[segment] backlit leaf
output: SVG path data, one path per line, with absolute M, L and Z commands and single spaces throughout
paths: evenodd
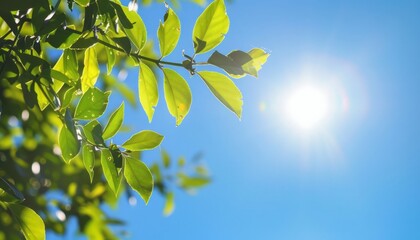
M 165 216 L 168 216 L 172 214 L 175 208 L 174 193 L 172 192 L 168 192 L 165 196 L 165 204 L 164 208 L 163 213 Z
M 82 96 L 76 108 L 74 119 L 82 119 L 86 120 L 95 119 L 101 116 L 104 112 L 108 103 L 110 92 L 103 92 L 97 88 L 89 88 Z
M 158 37 L 159 41 L 160 51 L 162 58 L 168 55 L 173 51 L 177 44 L 180 36 L 181 27 L 179 18 L 171 8 L 168 8 L 168 9 L 164 17 L 164 21 L 163 23 L 161 22 L 158 29 Z
M 124 31 L 138 50 L 141 50 L 145 44 L 147 39 L 147 35 L 146 28 L 143 22 L 143 21 L 137 12 L 131 11 L 126 7 L 125 6 L 121 6 L 124 13 L 129 20 L 131 22 L 133 26 L 132 28 L 128 28 L 124 27 Z
M 100 123 L 96 120 L 93 120 L 85 125 L 84 127 L 83 125 L 83 132 L 86 139 L 89 143 L 96 145 L 104 145 L 104 140 L 102 137 L 102 127 Z
M 226 8 L 223 0 L 216 0 L 210 4 L 198 18 L 195 24 L 193 32 L 193 36 L 194 48 L 196 53 L 203 53 L 207 52 L 215 47 L 220 44 L 223 40 L 229 29 L 230 22 L 226 12 Z
M 255 68 L 257 72 L 262 68 L 262 66 L 267 60 L 270 54 L 259 48 L 255 48 L 251 50 L 248 53 L 252 58 L 253 59 L 251 64 L 253 68 Z M 244 68 L 250 67 L 248 66 L 244 66 Z M 254 76 L 257 77 L 257 74 Z
M 192 99 L 191 92 L 189 86 L 183 77 L 173 70 L 171 69 L 165 68 L 163 69 L 164 75 L 164 90 L 165 100 L 167 104 L 168 110 L 172 116 L 176 117 L 176 126 L 180 125 L 185 117 L 188 113 L 191 105 Z
M 94 147 L 88 144 L 84 144 L 82 150 L 82 156 L 84 165 L 89 175 L 91 183 L 92 183 L 94 174 L 95 156 Z
M 220 73 L 215 72 L 203 71 L 198 73 L 199 75 L 204 81 L 211 91 L 224 105 L 235 113 L 239 118 L 241 117 L 243 101 L 242 100 L 242 95 L 240 91 L 233 82 L 226 76 Z
M 210 57 L 208 60 L 208 64 L 209 63 L 216 66 L 221 68 L 227 72 L 229 74 L 235 76 L 244 76 L 245 72 L 242 68 L 241 64 L 235 61 L 231 58 L 222 54 L 217 51 L 215 51 Z M 253 60 L 250 58 L 249 56 L 250 60 Z
M 167 168 L 169 167 L 171 162 L 169 154 L 164 150 L 163 151 L 162 149 L 161 154 L 163 165 L 166 169 Z
M 122 102 L 122 103 L 117 110 L 116 110 L 112 113 L 106 126 L 104 130 L 102 136 L 104 140 L 108 139 L 112 137 L 118 132 L 122 125 L 124 118 L 124 102 Z
M 158 94 L 158 90 L 157 81 L 153 72 L 146 64 L 141 61 L 140 64 L 140 69 L 138 82 L 139 92 L 139 96 L 140 102 L 148 118 L 149 122 L 151 122 L 154 114 L 154 109 L 158 102 L 159 97 Z
M 8 206 L 11 211 L 16 218 L 16 223 L 19 225 L 24 236 L 27 240 L 45 240 L 45 227 L 44 223 L 42 219 L 36 212 L 29 208 L 18 204 L 9 203 Z
M 179 175 L 178 173 L 179 186 L 186 189 L 191 189 L 203 187 L 211 182 L 211 179 L 207 177 L 191 177 L 186 175 L 182 173 L 180 173 Z
M 114 192 L 115 196 L 117 196 L 119 188 L 121 181 L 121 169 L 118 169 L 115 165 L 113 157 L 109 149 L 102 149 L 101 152 L 101 163 L 104 175 L 112 191 Z
M 125 162 L 124 175 L 128 184 L 137 192 L 138 192 L 143 200 L 147 204 L 153 191 L 154 182 L 153 177 L 148 167 L 144 163 L 137 159 L 130 157 L 125 158 Z
M 149 130 L 145 130 L 139 132 L 135 134 L 128 140 L 122 144 L 122 148 L 123 147 L 128 150 L 135 151 L 140 151 L 149 150 L 154 148 L 158 146 L 162 141 L 164 137 L 161 135 L 153 131 Z
M 74 30 L 76 29 L 74 25 L 67 25 L 65 28 L 61 26 L 56 29 L 53 33 L 49 34 L 47 38 L 47 42 L 51 44 L 54 48 L 65 49 L 69 48 L 77 41 L 80 36 L 80 34 Z
M 95 50 L 93 47 L 89 47 L 91 48 L 86 49 L 84 57 L 84 66 L 81 78 L 81 87 L 83 92 L 85 92 L 94 87 L 100 72 L 96 54 Z
M 227 72 L 231 77 L 238 78 L 245 76 L 247 74 L 257 77 L 258 76 L 258 72 L 266 61 L 269 55 L 269 54 L 260 49 L 256 48 L 248 52 L 248 53 L 238 50 L 233 51 L 226 56 L 216 51 L 215 51 L 207 61 L 211 64 L 221 68 Z
M 7 181 L 7 180 L 0 177 L 0 201 L 5 202 L 20 202 L 24 200 L 25 199 L 22 193 L 11 183 Z
M 74 0 L 76 3 L 83 7 L 85 7 L 89 5 L 90 1 L 91 0 Z
M 74 127 L 74 124 L 71 118 L 69 110 L 67 110 L 65 116 L 65 123 L 62 127 L 59 134 L 59 145 L 61 149 L 62 156 L 65 162 L 68 163 L 77 155 L 80 149 L 80 143 L 78 139 L 77 138 L 76 131 Z
M 107 56 L 107 73 L 108 75 L 111 74 L 112 69 L 115 64 L 116 60 L 115 52 L 112 48 L 106 47 L 105 49 Z

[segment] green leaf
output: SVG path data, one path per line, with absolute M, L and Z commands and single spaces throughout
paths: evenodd
M 31 90 L 29 90 L 27 85 L 24 81 L 29 79 L 28 73 L 25 72 L 21 74 L 19 78 L 22 91 L 25 102 L 30 108 L 32 108 L 36 105 L 37 101 L 37 94 L 35 91 L 34 86 L 35 88 L 35 83 L 32 83 L 31 86 Z
M 222 42 L 229 29 L 229 19 L 226 12 L 226 8 L 223 0 L 216 0 L 210 4 L 198 18 L 195 24 L 193 31 L 193 39 L 195 52 L 196 54 L 203 53 L 207 52 L 214 48 Z
M 74 119 L 81 119 L 86 120 L 95 119 L 101 116 L 104 112 L 108 103 L 110 92 L 103 92 L 97 88 L 89 88 L 82 96 L 76 108 Z
M 53 79 L 58 81 L 59 82 L 54 81 L 54 85 L 61 85 L 56 87 L 56 88 L 61 89 L 61 88 L 64 82 L 70 86 L 74 86 L 75 84 L 75 83 L 71 81 L 68 77 L 68 76 L 61 72 L 53 69 L 51 69 L 51 76 Z
M 24 236 L 28 240 L 41 240 L 45 239 L 45 227 L 44 223 L 42 219 L 36 212 L 29 208 L 18 204 L 8 204 L 9 209 L 11 210 L 13 214 L 16 218 L 16 223 L 18 223 Z
M 101 152 L 101 163 L 104 174 L 107 181 L 112 191 L 114 192 L 115 196 L 117 196 L 119 188 L 121 181 L 121 169 L 118 169 L 115 165 L 113 157 L 109 149 L 102 149 Z
M 127 37 L 113 37 L 112 39 L 117 45 L 123 49 L 125 53 L 129 54 L 131 51 L 131 43 L 129 38 Z
M 161 22 L 158 29 L 158 37 L 159 41 L 160 51 L 162 58 L 170 54 L 175 48 L 178 42 L 180 35 L 181 27 L 179 18 L 171 8 L 168 8 L 168 9 L 164 17 L 164 21 L 163 23 Z
M 215 51 L 210 57 L 208 60 L 208 63 L 221 68 L 227 72 L 230 75 L 234 77 L 240 77 L 245 75 L 245 71 L 243 70 L 242 65 L 235 61 L 231 58 L 222 54 L 217 51 Z M 249 55 L 249 61 L 253 59 Z
M 228 108 L 232 111 L 240 118 L 241 118 L 242 107 L 243 103 L 242 99 L 242 95 L 240 91 L 233 82 L 226 76 L 220 73 L 206 71 L 198 72 L 198 74 L 204 81 L 214 95 Z
M 205 5 L 207 1 L 205 0 L 190 0 L 193 2 L 199 5 L 204 6 Z
M 122 7 L 119 2 L 117 3 L 113 3 L 115 2 L 110 1 L 110 3 L 114 9 L 115 9 L 118 16 L 118 19 L 121 24 L 124 28 L 129 29 L 133 28 L 133 25 L 128 18 L 125 13 Z
M 212 64 L 225 70 L 231 77 L 238 78 L 245 76 L 247 74 L 257 77 L 258 76 L 258 72 L 266 61 L 269 55 L 269 54 L 260 49 L 256 48 L 247 53 L 239 50 L 233 51 L 226 56 L 216 51 L 214 52 L 208 60 L 208 63 Z
M 116 60 L 115 52 L 112 48 L 106 47 L 105 46 L 105 50 L 107 55 L 107 73 L 108 75 L 111 74 L 112 69 L 115 64 Z
M 166 169 L 167 168 L 169 167 L 171 162 L 169 154 L 164 150 L 163 151 L 162 149 L 161 154 L 163 165 Z
M 258 71 L 254 65 L 253 59 L 249 54 L 239 50 L 238 50 L 230 52 L 227 57 L 231 59 L 239 65 L 240 65 L 244 72 L 244 73 L 257 77 Z M 231 74 L 230 74 L 231 76 L 233 75 Z
M 146 64 L 141 61 L 140 66 L 138 83 L 139 89 L 139 96 L 140 102 L 148 118 L 149 122 L 151 122 L 154 114 L 154 108 L 156 107 L 159 98 L 158 93 L 158 88 L 157 81 L 153 72 Z
M 86 139 L 89 143 L 96 145 L 105 145 L 102 136 L 103 133 L 101 124 L 96 120 L 93 120 L 85 125 L 84 127 L 83 125 L 83 132 Z
M 75 50 L 65 49 L 62 56 L 57 63 L 53 68 L 54 69 L 63 73 L 70 79 L 74 82 L 76 82 L 79 78 L 77 54 Z
M 0 201 L 5 202 L 21 202 L 25 199 L 22 193 L 11 183 L 7 181 L 7 180 L 0 177 Z
M 265 64 L 265 63 L 270 55 L 263 50 L 259 48 L 255 48 L 251 50 L 247 53 L 252 57 L 252 62 L 250 62 L 251 66 L 256 69 L 256 73 L 257 72 L 261 69 L 263 64 Z M 244 69 L 250 67 L 247 63 L 244 67 Z M 257 73 L 253 76 L 257 77 Z
M 119 148 L 115 144 L 111 144 L 109 148 L 113 157 L 115 166 L 118 168 L 122 168 L 123 163 L 122 165 L 123 159 L 122 154 Z
M 162 141 L 164 137 L 161 135 L 153 131 L 149 130 L 144 130 L 135 134 L 129 139 L 121 145 L 126 149 L 132 151 L 139 151 L 150 150 L 158 146 Z
M 176 117 L 176 125 L 179 126 L 182 122 L 185 117 L 188 113 L 191 105 L 192 99 L 191 92 L 189 86 L 184 78 L 175 71 L 167 68 L 163 68 L 164 76 L 164 90 L 165 100 L 167 104 L 168 110 L 172 116 Z
M 76 31 L 75 30 L 75 26 L 73 25 L 67 25 L 65 28 L 61 26 L 57 28 L 57 30 L 53 32 L 54 33 L 48 35 L 47 40 L 47 42 L 51 44 L 54 48 L 62 49 L 66 49 L 71 47 L 78 39 L 81 35 Z
M 15 35 L 15 36 L 19 35 L 18 26 L 12 14 L 7 10 L 2 10 L 4 11 L 0 11 L 0 16 L 3 20 L 8 26 L 10 29 Z
M 85 92 L 94 87 L 100 72 L 96 54 L 95 50 L 93 47 L 89 47 L 91 48 L 86 49 L 84 57 L 84 66 L 81 78 L 81 87 L 83 92 Z
M 90 0 L 74 0 L 76 3 L 83 7 L 85 7 L 89 6 Z
M 78 139 L 77 138 L 76 132 L 73 121 L 71 118 L 70 111 L 67 109 L 65 116 L 65 122 L 62 127 L 59 134 L 59 145 L 61 149 L 63 159 L 67 163 L 77 155 L 80 149 L 80 143 Z
M 92 183 L 94 175 L 95 156 L 94 147 L 88 144 L 84 144 L 82 150 L 82 155 L 83 163 L 88 173 L 90 178 L 90 182 Z
M 124 118 L 124 102 L 122 102 L 122 103 L 117 110 L 116 110 L 112 113 L 106 126 L 104 130 L 102 136 L 104 140 L 108 139 L 112 137 L 118 132 L 122 125 Z
M 179 165 L 177 166 L 181 168 L 185 166 L 186 162 L 186 161 L 184 157 L 180 157 L 178 160 L 177 164 Z
M 125 158 L 125 162 L 124 175 L 128 184 L 137 192 L 138 192 L 141 197 L 144 201 L 147 204 L 153 191 L 154 182 L 153 177 L 148 167 L 144 163 L 137 159 L 130 157 Z
M 76 87 L 72 87 L 65 91 L 62 104 L 62 108 L 67 108 L 71 103 L 76 92 Z
M 125 15 L 129 20 L 132 23 L 133 27 L 131 28 L 124 27 L 124 31 L 130 39 L 139 52 L 145 45 L 147 39 L 147 35 L 146 28 L 141 18 L 138 14 L 137 12 L 131 11 L 126 7 L 125 6 L 121 6 L 122 9 Z M 123 22 L 122 25 L 124 26 Z M 118 15 L 118 10 L 117 13 Z M 119 16 L 120 18 L 120 13 Z M 121 22 L 121 17 L 120 20 Z
M 84 50 L 93 47 L 98 41 L 98 40 L 94 35 L 93 33 L 92 33 L 85 36 L 79 38 L 70 48 L 70 49 L 75 50 Z
M 205 177 L 191 177 L 181 173 L 179 175 L 178 173 L 179 185 L 179 186 L 185 189 L 191 189 L 203 187 L 211 182 L 211 181 L 209 178 Z
M 166 216 L 168 216 L 172 214 L 175 208 L 174 193 L 172 192 L 168 192 L 165 196 L 165 203 L 163 213 Z

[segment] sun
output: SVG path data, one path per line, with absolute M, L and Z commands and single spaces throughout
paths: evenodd
M 295 125 L 302 129 L 306 130 L 313 129 L 321 124 L 326 118 L 329 112 L 328 99 L 327 93 L 320 88 L 315 86 L 307 85 L 298 86 L 298 87 L 291 91 L 291 93 L 286 100 L 286 114 L 290 121 Z

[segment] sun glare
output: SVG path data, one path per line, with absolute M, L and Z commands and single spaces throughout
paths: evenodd
M 290 121 L 297 126 L 302 129 L 312 129 L 321 124 L 326 117 L 328 113 L 328 103 L 327 94 L 321 89 L 309 85 L 307 86 L 300 86 L 295 89 L 290 95 L 286 101 L 286 113 Z

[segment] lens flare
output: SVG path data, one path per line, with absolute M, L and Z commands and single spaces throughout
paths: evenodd
M 289 97 L 286 102 L 286 112 L 289 119 L 292 123 L 303 129 L 311 129 L 320 124 L 327 115 L 328 111 L 328 103 L 327 94 L 320 89 L 315 87 L 309 86 L 300 86 L 293 91 Z

